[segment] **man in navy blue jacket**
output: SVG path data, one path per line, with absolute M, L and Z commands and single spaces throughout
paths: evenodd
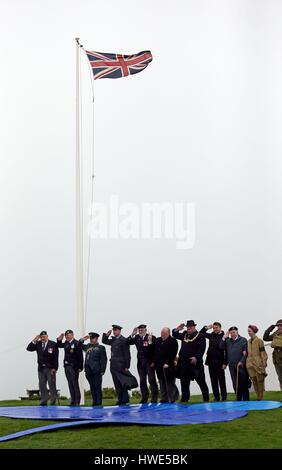
M 46 406 L 48 401 L 48 397 L 47 382 L 49 387 L 50 393 L 50 401 L 51 405 L 55 405 L 57 396 L 56 387 L 56 373 L 58 369 L 58 349 L 57 345 L 54 341 L 50 341 L 47 334 L 47 331 L 44 330 L 31 341 L 28 345 L 26 349 L 31 352 L 36 350 L 37 354 L 38 370 L 39 387 L 40 391 L 41 399 L 40 405 Z
M 64 348 L 65 355 L 64 356 L 64 363 L 65 373 L 68 383 L 70 393 L 71 397 L 71 406 L 80 406 L 81 395 L 79 385 L 79 374 L 83 369 L 83 356 L 82 343 L 75 339 L 74 338 L 74 334 L 72 330 L 66 330 L 65 334 L 62 333 L 57 339 L 57 344 L 59 348 Z M 65 337 L 65 342 L 62 342 L 64 335 Z

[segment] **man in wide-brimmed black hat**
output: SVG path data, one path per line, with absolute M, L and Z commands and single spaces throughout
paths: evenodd
M 278 378 L 280 386 L 282 392 L 282 318 L 276 322 L 276 325 L 271 325 L 265 332 L 263 338 L 264 341 L 271 341 L 271 346 L 273 349 L 273 363 L 275 367 Z M 271 334 L 275 327 L 278 329 Z
M 179 355 L 177 366 L 177 375 L 179 376 L 181 383 L 182 396 L 181 401 L 184 402 L 189 401 L 190 397 L 190 384 L 191 380 L 196 380 L 201 390 L 204 401 L 209 401 L 209 391 L 205 379 L 205 375 L 203 361 L 203 357 L 206 346 L 206 340 L 204 335 L 197 331 L 194 320 L 188 320 L 186 324 L 186 329 L 184 322 L 171 331 L 174 338 L 181 340 L 182 344 Z

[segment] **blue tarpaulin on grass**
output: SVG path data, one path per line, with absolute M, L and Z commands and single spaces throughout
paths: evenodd
M 158 404 L 138 405 L 95 407 L 41 406 L 30 406 L 0 407 L 0 416 L 5 417 L 25 419 L 56 420 L 64 420 L 65 422 L 57 424 L 53 424 L 19 432 L 0 438 L 0 442 L 38 432 L 59 429 L 63 427 L 91 424 L 95 425 L 115 423 L 117 424 L 166 425 L 199 424 L 228 421 L 246 416 L 248 410 L 266 410 L 280 407 L 282 403 L 273 401 L 257 401 L 235 402 L 218 402 L 187 405 L 179 404 Z

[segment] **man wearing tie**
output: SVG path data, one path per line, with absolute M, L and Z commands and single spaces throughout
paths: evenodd
M 59 348 L 64 348 L 65 353 L 64 358 L 64 363 L 65 373 L 68 383 L 70 393 L 71 397 L 71 401 L 70 406 L 80 406 L 81 395 L 79 385 L 79 374 L 83 369 L 83 356 L 82 343 L 74 339 L 74 334 L 72 330 L 66 330 L 65 334 L 62 333 L 57 339 L 57 344 Z M 65 337 L 65 343 L 62 342 L 64 335 Z
M 56 373 L 58 369 L 58 348 L 56 343 L 48 339 L 47 331 L 41 331 L 41 333 L 34 338 L 28 345 L 26 349 L 31 352 L 36 350 L 37 354 L 39 387 L 41 398 L 40 406 L 46 406 L 48 401 L 48 396 L 47 381 L 49 386 L 50 394 L 50 404 L 55 406 L 57 397 L 56 386 Z
M 137 368 L 140 379 L 140 388 L 142 397 L 140 403 L 145 405 L 148 401 L 149 395 L 149 391 L 147 383 L 147 378 L 151 389 L 151 403 L 157 403 L 158 395 L 158 387 L 156 379 L 155 369 L 152 365 L 153 359 L 151 352 L 151 348 L 149 346 L 149 342 L 155 343 L 156 337 L 148 334 L 147 330 L 147 326 L 144 324 L 140 324 L 136 329 L 135 327 L 128 339 L 130 345 L 135 345 L 137 350 Z

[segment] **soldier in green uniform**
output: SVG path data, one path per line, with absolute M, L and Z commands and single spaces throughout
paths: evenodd
M 273 349 L 273 361 L 279 381 L 281 390 L 282 392 L 282 319 L 277 321 L 276 325 L 271 325 L 265 332 L 263 338 L 264 341 L 271 341 L 271 346 Z M 277 330 L 271 333 L 276 326 Z

